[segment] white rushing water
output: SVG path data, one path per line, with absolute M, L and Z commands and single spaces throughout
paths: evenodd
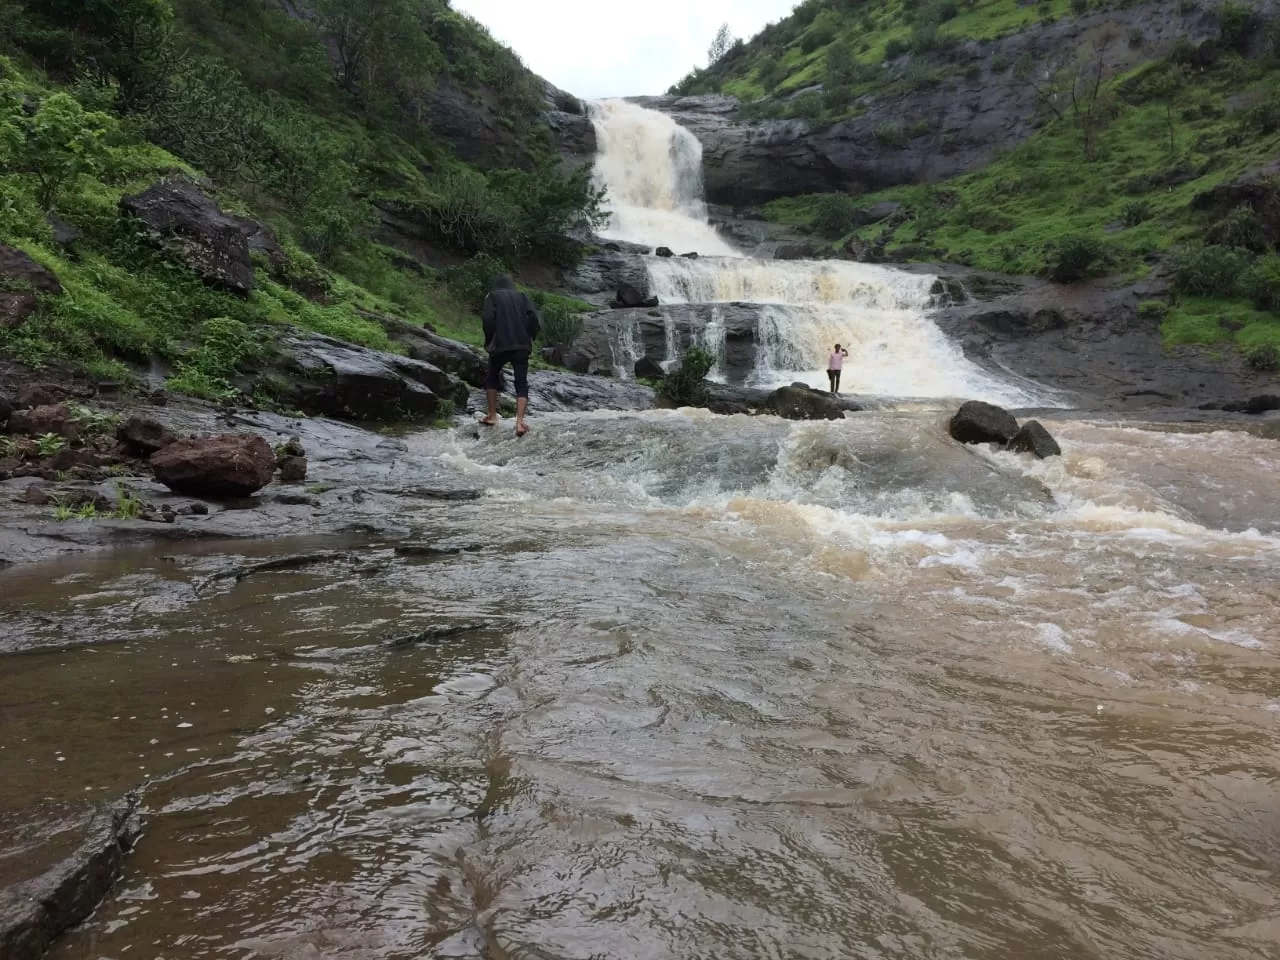
M 695 136 L 665 114 L 615 99 L 591 105 L 599 149 L 595 169 L 596 181 L 608 190 L 612 219 L 602 235 L 612 239 L 700 254 L 698 259 L 646 257 L 652 293 L 664 303 L 716 304 L 746 302 L 764 305 L 757 331 L 756 365 L 749 382 L 761 386 L 774 386 L 799 380 L 825 388 L 827 359 L 837 342 L 849 351 L 840 383 L 843 392 L 910 398 L 976 398 L 1015 406 L 1053 403 L 1047 393 L 997 377 L 968 360 L 928 317 L 936 277 L 845 261 L 775 261 L 745 257 L 718 235 L 708 222 L 701 177 L 701 146 Z M 724 340 L 708 334 L 702 339 L 712 347 Z M 671 337 L 666 362 L 677 360 Z
M 652 246 L 667 246 L 679 253 L 695 251 L 704 255 L 729 256 L 740 255 L 707 223 L 707 210 L 702 196 L 702 147 L 695 136 L 664 114 L 621 100 L 610 100 L 589 105 L 599 144 L 595 171 L 596 181 L 608 189 L 611 221 L 600 233 L 607 238 Z

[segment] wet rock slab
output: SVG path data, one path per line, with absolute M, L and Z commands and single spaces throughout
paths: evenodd
M 121 875 L 124 859 L 141 832 L 136 798 L 131 796 L 109 805 L 44 804 L 20 812 L 0 814 L 0 921 L 0 956 L 7 960 L 37 960 L 60 934 L 87 918 Z

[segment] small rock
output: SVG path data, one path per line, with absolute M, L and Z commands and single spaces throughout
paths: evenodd
M 63 247 L 70 247 L 83 237 L 81 230 L 49 214 L 46 219 L 52 231 L 54 242 Z
M 116 437 L 128 454 L 144 459 L 177 441 L 177 436 L 166 426 L 151 418 L 133 415 L 117 428 Z
M 1030 420 L 1025 423 L 1014 437 L 1009 441 L 1007 449 L 1016 453 L 1030 452 L 1040 459 L 1061 455 L 1061 448 L 1054 438 L 1038 421 Z
M 184 504 L 176 508 L 176 513 L 180 515 L 189 516 L 204 516 L 209 514 L 209 507 L 205 504 L 196 502 Z
M 0 481 L 9 480 L 21 466 L 21 461 L 14 457 L 4 457 L 0 459 Z
M 148 522 L 171 524 L 176 521 L 176 513 L 170 508 L 165 507 L 159 510 L 149 509 L 139 513 L 138 519 Z
M 969 401 L 962 405 L 949 422 L 949 434 L 959 442 L 969 444 L 994 443 L 1007 444 L 1018 432 L 1018 423 L 1012 415 L 998 406 L 979 401 Z
M 157 480 L 177 492 L 198 496 L 223 497 L 238 497 L 249 496 L 268 484 L 274 475 L 276 468 L 274 452 L 263 438 L 254 436 L 228 434 L 220 436 L 177 441 L 151 456 L 150 463 Z
M 37 484 L 30 484 L 23 492 L 20 498 L 20 502 L 30 505 L 41 506 L 49 504 L 54 502 L 55 498 L 51 490 L 47 487 Z
M 663 246 L 659 246 L 655 251 L 655 255 L 659 257 L 666 258 L 674 257 L 674 253 L 670 248 Z
M 282 445 L 279 451 L 280 457 L 305 457 L 306 453 L 305 449 L 299 437 L 293 435 L 286 443 Z
M 307 459 L 303 456 L 292 455 L 281 457 L 278 462 L 280 482 L 288 484 L 302 483 L 306 480 L 308 467 Z
M 41 436 L 52 433 L 73 440 L 78 433 L 70 409 L 64 404 L 60 404 L 39 406 L 31 410 L 19 410 L 10 415 L 8 428 L 12 433 L 33 436 Z
M 44 466 L 55 471 L 67 471 L 79 467 L 96 467 L 100 465 L 97 455 L 87 450 L 62 449 L 47 460 Z
M 68 475 L 75 480 L 92 482 L 96 483 L 104 481 L 107 476 L 107 472 L 103 468 L 87 465 L 73 466 L 68 472 Z
M 682 254 L 681 257 L 687 259 L 698 259 L 700 255 L 696 252 L 687 252 L 689 253 Z

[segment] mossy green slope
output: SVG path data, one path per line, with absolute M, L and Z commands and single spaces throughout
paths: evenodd
M 252 362 L 281 324 L 292 324 L 373 348 L 396 349 L 373 314 L 391 314 L 472 343 L 481 340 L 474 291 L 492 272 L 535 259 L 569 260 L 577 253 L 564 232 L 593 216 L 598 201 L 585 177 L 559 175 L 544 124 L 541 83 L 476 23 L 437 0 L 317 0 L 315 20 L 296 20 L 268 1 L 126 0 L 95 19 L 84 5 L 56 0 L 25 0 L 0 14 L 0 223 L 0 240 L 23 250 L 58 276 L 65 294 L 48 297 L 20 329 L 0 331 L 0 356 L 30 364 L 68 364 L 98 378 L 128 378 L 157 359 L 173 370 L 172 387 L 205 396 L 227 394 L 238 366 Z M 195 179 L 226 209 L 266 223 L 277 233 L 288 257 L 286 269 L 259 264 L 256 288 L 246 299 L 208 287 L 119 214 L 119 200 L 175 173 Z M 421 102 L 436 84 L 447 84 L 482 103 L 501 124 L 502 144 L 484 170 L 463 160 L 422 122 Z M 432 233 L 437 266 L 426 266 L 379 242 L 378 205 L 395 205 Z M 355 17 L 386 17 L 366 26 L 390 46 L 371 47 L 349 63 L 330 56 L 335 36 Z M 82 234 L 69 249 L 55 243 L 49 214 Z

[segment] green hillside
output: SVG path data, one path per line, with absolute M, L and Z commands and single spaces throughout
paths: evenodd
M 829 194 L 787 198 L 769 204 L 767 216 L 854 252 L 873 251 L 890 260 L 948 261 L 1000 272 L 1045 274 L 1068 282 L 1106 273 L 1136 279 L 1154 270 L 1173 275 L 1170 302 L 1151 302 L 1146 309 L 1162 314 L 1168 343 L 1236 341 L 1258 366 L 1274 366 L 1280 346 L 1280 181 L 1273 166 L 1280 155 L 1280 23 L 1230 1 L 1197 12 L 1216 19 L 1215 37 L 1199 45 L 1183 38 L 1171 49 L 1151 50 L 1138 26 L 1119 36 L 1104 14 L 1136 6 L 1057 0 L 1027 7 L 1010 0 L 912 2 L 908 0 L 805 0 L 791 16 L 735 47 L 709 69 L 692 72 L 672 93 L 722 92 L 740 97 L 747 119 L 801 118 L 818 130 L 863 113 L 868 99 L 946 88 L 961 79 L 1032 85 L 1040 106 L 1036 133 L 970 173 L 936 183 L 907 185 L 865 195 Z M 1102 21 L 1076 49 L 1064 49 L 1034 63 L 949 56 L 957 42 L 1013 36 L 1042 22 L 1088 15 Z M 880 150 L 954 149 L 922 120 L 909 116 L 869 131 Z M 901 205 L 893 215 L 870 225 L 864 212 L 887 200 Z M 1252 171 L 1262 173 L 1251 190 L 1232 190 L 1229 185 Z M 1094 52 L 1105 43 L 1125 54 L 1106 58 Z
M 159 358 L 176 370 L 171 387 L 206 396 L 226 394 L 235 369 L 269 346 L 274 331 L 287 322 L 375 348 L 396 349 L 370 312 L 393 315 L 477 342 L 476 296 L 494 270 L 570 262 L 579 254 L 565 231 L 591 222 L 599 202 L 585 173 L 562 175 L 545 124 L 542 86 L 513 53 L 443 0 L 314 0 L 307 19 L 296 19 L 278 0 L 22 0 L 0 9 L 0 240 L 22 250 L 57 275 L 65 294 L 46 297 L 20 327 L 0 330 L 0 357 L 31 364 L 68 363 L 97 377 L 131 379 L 135 368 Z M 192 178 L 226 210 L 266 223 L 278 236 L 288 262 L 258 264 L 256 289 L 246 298 L 218 291 L 175 262 L 117 210 L 119 200 L 176 173 Z M 425 98 L 445 86 L 495 118 L 500 138 L 481 165 L 465 162 L 426 122 Z M 388 246 L 379 226 L 379 207 L 411 220 L 429 245 L 429 267 Z M 68 246 L 55 242 L 54 226 L 69 226 L 82 236 Z

